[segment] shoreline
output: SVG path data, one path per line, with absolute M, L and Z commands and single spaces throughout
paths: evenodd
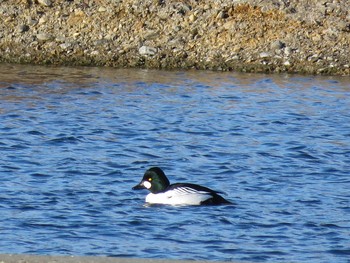
M 99 256 L 59 256 L 47 255 L 11 254 L 0 254 L 0 262 L 3 263 L 211 263 L 214 261 L 207 261 L 201 260 L 197 261 L 187 260 L 157 259 L 152 259 L 130 258 L 109 257 Z M 225 263 L 221 262 L 215 261 L 215 263 Z
M 105 0 L 77 2 L 73 1 L 37 0 L 16 0 L 1 2 L 0 14 L 5 20 L 0 26 L 0 62 L 28 64 L 76 66 L 101 66 L 122 68 L 175 69 L 192 69 L 265 73 L 288 73 L 350 76 L 350 1 L 340 0 L 336 4 L 331 1 L 291 1 L 227 0 L 210 0 L 205 2 L 190 0 L 146 0 L 141 2 L 136 0 L 115 1 Z

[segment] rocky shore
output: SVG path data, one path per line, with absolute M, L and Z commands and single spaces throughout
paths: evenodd
M 185 0 L 53 0 L 0 0 L 0 62 L 66 65 L 79 65 L 176 69 L 192 69 L 231 70 L 247 72 L 279 72 L 338 75 L 350 75 L 350 0 L 211 0 L 205 1 Z

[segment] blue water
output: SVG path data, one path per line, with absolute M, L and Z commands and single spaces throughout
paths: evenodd
M 263 75 L 193 71 L 158 71 L 92 68 L 51 68 L 27 66 L 0 65 L 0 253 L 16 253 L 74 255 L 101 255 L 106 256 L 227 261 L 274 262 L 350 262 L 350 78 L 313 77 L 278 75 Z M 131 191 L 132 186 L 139 182 L 145 170 L 155 165 L 163 168 L 171 182 L 187 182 L 196 183 L 227 193 L 223 196 L 233 202 L 235 206 L 198 207 L 143 206 L 147 191 Z

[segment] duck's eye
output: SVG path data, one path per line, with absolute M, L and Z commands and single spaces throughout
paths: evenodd
M 152 180 L 152 178 L 148 178 L 148 181 L 151 182 Z

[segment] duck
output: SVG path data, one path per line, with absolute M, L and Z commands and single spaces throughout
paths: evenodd
M 145 198 L 146 203 L 151 204 L 180 205 L 212 205 L 233 204 L 218 194 L 218 192 L 203 186 L 195 184 L 189 183 L 179 183 L 171 184 L 162 169 L 158 167 L 152 167 L 145 172 L 143 177 L 140 183 L 136 185 L 131 189 L 135 190 L 146 189 L 151 192 Z

